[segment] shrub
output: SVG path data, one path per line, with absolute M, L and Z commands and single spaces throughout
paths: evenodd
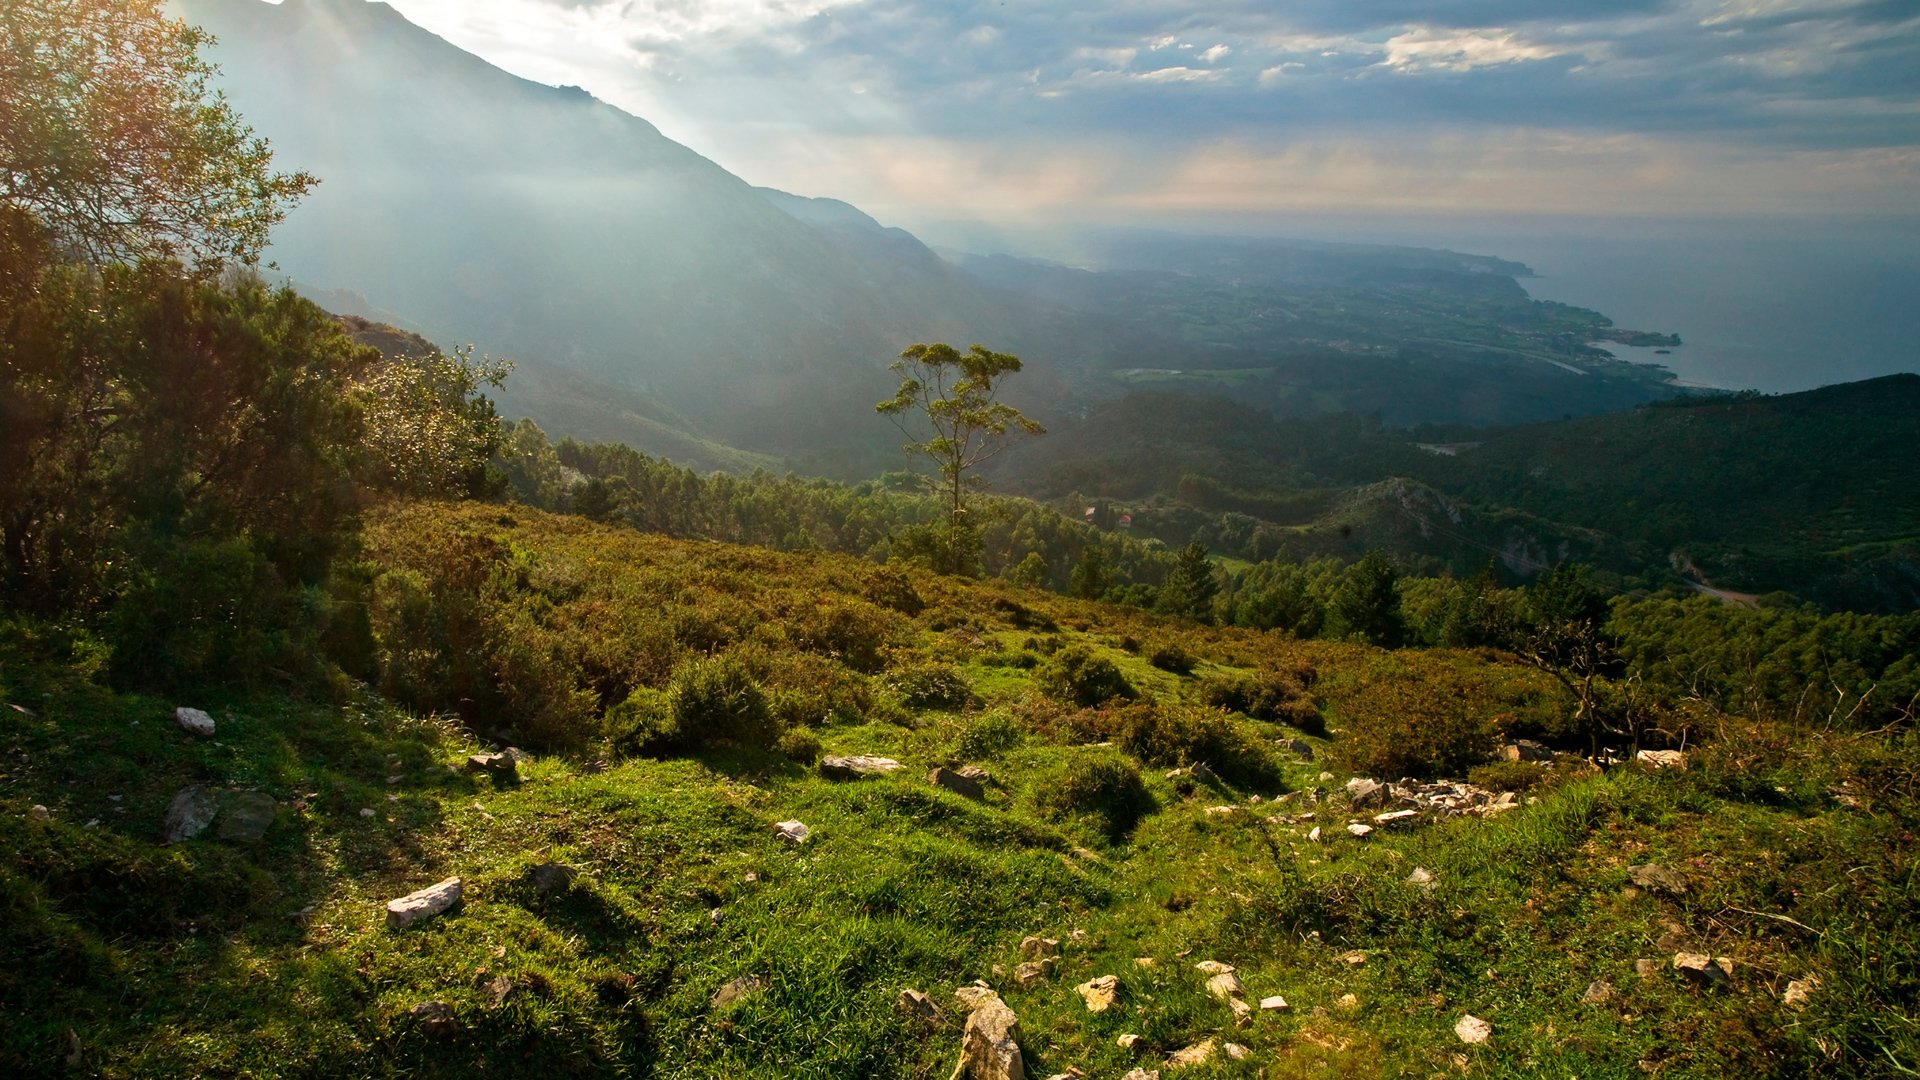
M 1182 766 L 1203 761 L 1224 779 L 1235 784 L 1270 789 L 1280 784 L 1280 770 L 1266 744 L 1225 712 L 1181 705 L 1145 703 L 1109 711 L 1117 744 L 1142 760 L 1161 766 Z
M 940 664 L 923 664 L 894 672 L 886 677 L 886 685 L 898 695 L 903 704 L 913 708 L 959 710 L 977 702 L 977 698 L 967 680 L 955 668 Z
M 680 729 L 668 694 L 649 688 L 640 688 L 633 691 L 628 698 L 608 709 L 603 719 L 603 730 L 610 746 L 617 753 L 624 756 L 654 755 L 670 751 L 679 745 Z
M 811 730 L 804 728 L 794 728 L 788 730 L 781 735 L 775 747 L 778 753 L 800 763 L 810 765 L 818 760 L 823 750 L 820 740 Z
M 1312 668 L 1289 672 L 1269 667 L 1254 676 L 1242 675 L 1209 679 L 1200 684 L 1200 701 L 1209 706 L 1243 713 L 1255 719 L 1285 723 L 1312 735 L 1325 736 L 1325 722 L 1316 704 L 1304 689 L 1312 682 Z
M 1375 683 L 1349 701 L 1343 714 L 1347 730 L 1329 747 L 1328 756 L 1335 767 L 1356 775 L 1428 778 L 1438 776 L 1463 776 L 1470 767 L 1487 761 L 1500 738 L 1474 688 L 1451 677 L 1412 677 Z
M 994 757 L 1018 745 L 1023 737 L 1021 729 L 1012 717 L 1004 713 L 992 712 L 976 718 L 962 730 L 955 743 L 955 756 L 961 760 L 978 760 Z
M 1111 661 L 1095 655 L 1082 645 L 1063 647 L 1035 670 L 1034 680 L 1044 694 L 1087 707 L 1098 705 L 1114 698 L 1134 699 L 1138 693 Z
M 764 745 L 771 744 L 777 726 L 764 692 L 738 658 L 723 656 L 695 659 L 676 670 L 669 693 L 673 718 L 679 729 L 679 739 L 687 746 L 704 746 L 718 741 Z
M 1200 660 L 1178 642 L 1169 642 L 1157 646 L 1149 655 L 1149 663 L 1155 668 L 1183 676 L 1190 676 Z
M 1548 765 L 1538 762 L 1516 761 L 1495 761 L 1472 767 L 1468 772 L 1468 781 L 1474 785 L 1495 792 L 1524 792 L 1541 784 L 1549 778 L 1553 771 Z
M 1142 818 L 1158 809 L 1157 802 L 1147 789 L 1137 767 L 1126 756 L 1108 748 L 1077 749 L 1064 765 L 1041 776 L 1035 800 L 1042 810 L 1059 819 L 1088 818 L 1109 840 L 1118 842 L 1130 834 Z

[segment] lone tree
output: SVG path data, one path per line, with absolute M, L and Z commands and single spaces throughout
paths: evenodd
M 905 349 L 889 368 L 903 377 L 895 397 L 877 404 L 877 411 L 889 417 L 910 440 L 902 449 L 933 461 L 937 473 L 934 485 L 948 505 L 948 518 L 941 569 L 963 573 L 971 560 L 965 556 L 978 532 L 967 520 L 966 494 L 984 483 L 975 471 L 979 465 L 1007 447 L 1015 436 L 1044 434 L 1044 427 L 997 399 L 1003 377 L 1021 371 L 1021 361 L 1015 356 L 993 352 L 976 343 L 964 354 L 944 343 L 917 343 Z
M 199 54 L 212 38 L 166 14 L 164 0 L 5 0 L 0 3 L 0 202 L 33 216 L 67 257 L 98 264 L 154 257 L 176 259 L 207 271 L 227 261 L 254 263 L 267 242 L 269 230 L 315 181 L 307 173 L 272 173 L 269 149 L 208 84 L 214 69 Z

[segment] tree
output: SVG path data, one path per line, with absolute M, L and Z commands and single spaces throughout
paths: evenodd
M 967 521 L 966 493 L 983 484 L 976 467 L 1008 446 L 1013 436 L 1044 434 L 1044 427 L 997 399 L 1003 377 L 1021 371 L 1021 361 L 1014 355 L 995 353 L 976 343 L 964 355 L 949 345 L 916 343 L 904 350 L 889 369 L 903 377 L 895 396 L 876 405 L 877 412 L 889 417 L 911 441 L 902 449 L 933 461 L 937 475 L 934 484 L 947 506 L 946 551 L 940 568 L 949 572 L 971 572 L 971 560 L 962 555 L 980 546 L 971 540 L 979 531 Z
M 1599 757 L 1599 740 L 1602 734 L 1637 734 L 1628 717 L 1607 717 L 1603 705 L 1605 677 L 1620 670 L 1618 646 L 1605 627 L 1610 608 L 1605 594 L 1591 582 L 1587 566 L 1562 562 L 1537 579 L 1527 592 L 1524 624 L 1516 630 L 1514 648 L 1523 661 L 1555 678 L 1572 703 L 1572 728 L 1588 736 L 1593 757 Z
M 1211 621 L 1213 601 L 1219 590 L 1219 583 L 1205 545 L 1195 540 L 1181 548 L 1176 557 L 1176 563 L 1160 590 L 1157 606 L 1161 612 L 1188 616 L 1202 622 Z
M 212 40 L 206 33 L 167 16 L 163 0 L 6 0 L 0 7 L 0 200 L 38 219 L 65 256 L 93 263 L 170 257 L 209 270 L 226 261 L 254 262 L 265 245 L 269 230 L 316 180 L 305 172 L 273 173 L 267 141 L 255 137 L 208 81 L 215 71 L 199 54 Z
M 1356 638 L 1381 647 L 1396 647 L 1400 642 L 1404 629 L 1397 586 L 1398 575 L 1391 562 L 1378 553 L 1369 553 L 1342 573 L 1327 605 L 1328 629 L 1332 636 L 1339 638 Z

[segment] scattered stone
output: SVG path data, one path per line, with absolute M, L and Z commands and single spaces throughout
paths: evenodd
M 528 764 L 534 760 L 534 755 L 517 747 L 508 746 L 501 752 L 517 765 Z
M 485 984 L 483 988 L 491 999 L 491 1004 L 496 1008 L 503 1004 L 516 988 L 516 983 L 509 975 L 501 974 Z
M 983 767 L 976 764 L 968 764 L 957 769 L 956 773 L 961 776 L 975 781 L 983 785 L 992 784 L 991 774 Z
M 1241 808 L 1235 805 L 1218 805 L 1205 808 L 1204 813 L 1210 817 L 1221 817 L 1233 815 L 1238 812 Z
M 1818 979 L 1809 978 L 1804 980 L 1794 980 L 1790 981 L 1782 997 L 1783 1004 L 1795 1009 L 1803 1009 L 1809 1004 L 1813 992 L 1819 988 Z
M 1652 863 L 1628 866 L 1628 876 L 1634 884 L 1643 888 L 1655 890 L 1674 895 L 1683 895 L 1687 890 L 1686 878 L 1671 868 Z
M 471 771 L 486 772 L 497 780 L 509 780 L 517 778 L 517 763 L 512 755 L 502 752 L 485 752 L 470 755 L 467 761 L 467 768 Z
M 1341 996 L 1336 1003 L 1341 1009 L 1350 1011 L 1358 1008 L 1359 1003 L 1356 995 L 1348 993 Z
M 1646 750 L 1642 749 L 1635 756 L 1636 761 L 1651 768 L 1660 769 L 1668 768 L 1685 769 L 1687 765 L 1687 758 L 1684 752 L 1675 750 Z
M 198 836 L 210 826 L 219 812 L 218 797 L 203 785 L 192 785 L 178 792 L 169 804 L 164 823 L 164 841 L 169 844 L 176 844 Z
M 774 823 L 773 829 L 777 838 L 796 845 L 806 843 L 810 836 L 810 829 L 803 823 L 797 820 L 788 820 Z
M 1726 985 L 1730 982 L 1730 974 L 1717 960 L 1704 954 L 1685 952 L 1679 952 L 1673 957 L 1672 966 L 1688 981 L 1699 987 L 1710 989 Z
M 943 767 L 936 767 L 927 774 L 928 783 L 976 801 L 984 800 L 984 788 L 979 781 Z
M 989 986 L 984 983 L 976 981 L 976 983 L 956 989 L 954 997 L 963 1009 L 970 1012 L 991 1001 L 999 1000 L 998 994 Z
M 1075 988 L 1085 1002 L 1088 1011 L 1095 1013 L 1103 1012 L 1116 1002 L 1119 992 L 1119 981 L 1116 975 L 1105 975 L 1095 977 Z
M 1150 969 L 1156 966 L 1157 961 L 1152 957 L 1136 957 L 1133 962 L 1138 967 L 1145 969 Z
M 459 1026 L 452 1007 L 449 1003 L 437 1000 L 420 1003 L 409 1010 L 409 1015 L 418 1023 L 427 1035 L 437 1038 L 443 1038 L 456 1032 Z
M 363 807 L 358 811 L 358 815 L 363 818 L 372 818 L 376 816 L 376 812 L 373 808 L 367 807 Z
M 44 822 L 50 821 L 51 817 L 51 811 L 44 805 L 37 804 L 29 808 L 29 816 L 34 820 Z M 204 824 L 200 827 L 204 828 Z
M 1323 771 L 1317 776 L 1317 781 L 1322 784 L 1326 783 L 1335 779 L 1335 775 L 1331 772 Z
M 1161 1080 L 1161 1073 L 1157 1070 L 1148 1070 L 1141 1068 L 1134 1068 L 1123 1076 L 1121 1080 Z
M 1221 1045 L 1222 1051 L 1231 1059 L 1235 1061 L 1245 1061 L 1250 1055 L 1248 1048 L 1236 1043 L 1228 1042 Z
M 1345 789 L 1350 805 L 1357 809 L 1386 802 L 1387 798 L 1386 786 L 1372 779 L 1355 777 L 1347 782 Z
M 1196 969 L 1204 974 L 1210 975 L 1229 974 L 1237 970 L 1234 966 L 1210 959 L 1199 962 L 1195 965 Z
M 1342 955 L 1341 960 L 1351 966 L 1365 965 L 1367 957 L 1363 951 L 1357 950 L 1352 950 Z
M 1210 1060 L 1215 1048 L 1215 1040 L 1210 1038 L 1175 1052 L 1168 1058 L 1168 1066 L 1175 1068 L 1183 1068 L 1203 1064 Z
M 767 984 L 765 978 L 755 973 L 738 977 L 723 984 L 717 989 L 711 1000 L 711 1007 L 716 1010 L 727 1008 L 763 990 Z
M 259 791 L 229 792 L 221 799 L 217 822 L 217 835 L 221 840 L 234 843 L 249 844 L 260 842 L 277 816 L 278 803 L 271 797 Z
M 1434 875 L 1423 867 L 1416 866 L 1405 881 L 1427 893 L 1432 893 L 1435 881 Z
M 1657 960 L 1648 958 L 1635 959 L 1635 970 L 1637 975 L 1642 978 L 1650 978 L 1656 976 L 1661 971 L 1661 966 Z
M 1318 842 L 1321 840 L 1322 830 L 1319 826 L 1315 826 L 1308 832 L 1308 839 L 1312 842 Z
M 553 861 L 549 861 L 531 867 L 528 872 L 528 878 L 533 886 L 537 896 L 544 898 L 569 891 L 577 873 L 573 868 Z
M 895 1000 L 895 1011 L 910 1020 L 925 1023 L 937 1023 L 940 1019 L 940 1011 L 929 996 L 920 990 L 908 988 L 902 990 Z
M 1219 781 L 1219 776 L 1204 762 L 1195 762 L 1191 767 L 1191 774 L 1194 779 L 1203 783 L 1215 783 Z
M 1493 1030 L 1491 1023 L 1466 1013 L 1459 1019 L 1454 1028 L 1455 1033 L 1462 1042 L 1471 1045 L 1483 1044 L 1488 1041 Z
M 869 776 L 884 776 L 902 768 L 901 763 L 893 759 L 870 755 L 827 755 L 820 760 L 818 768 L 822 775 L 831 779 L 854 780 Z
M 1043 980 L 1051 978 L 1057 969 L 1058 959 L 1053 957 L 1047 957 L 1040 960 L 1023 962 L 1017 965 L 1014 975 L 1015 981 L 1022 989 L 1026 989 Z
M 1303 740 L 1295 738 L 1283 743 L 1284 748 L 1299 756 L 1304 762 L 1310 762 L 1314 760 L 1314 751 L 1312 746 Z
M 1554 752 L 1544 745 L 1532 740 L 1520 739 L 1505 746 L 1503 755 L 1508 762 L 1530 762 L 1551 763 L 1554 759 Z
M 1235 996 L 1227 999 L 1229 1005 L 1237 1020 L 1244 1024 L 1252 1012 L 1252 1008 L 1240 997 Z
M 1044 938 L 1037 935 L 1029 935 L 1021 941 L 1019 949 L 1022 956 L 1031 959 L 1041 959 L 1058 956 L 1060 952 L 1060 942 L 1056 939 Z
M 1017 1016 L 998 996 L 994 996 L 972 1012 L 964 1028 L 960 1062 L 953 1075 L 955 1080 L 1025 1080 L 1025 1062 L 1019 1042 L 1022 1034 Z
M 1407 822 L 1419 816 L 1419 811 L 1410 809 L 1393 811 L 1376 815 L 1373 820 L 1376 824 L 1382 826 L 1391 826 Z
M 215 722 L 207 712 L 196 708 L 186 707 L 178 707 L 175 711 L 175 720 L 179 727 L 193 734 L 204 736 L 211 736 L 215 730 Z
M 1259 1006 L 1260 1010 L 1265 1012 L 1289 1011 L 1290 1005 L 1282 995 L 1272 995 L 1261 999 Z
M 1134 1052 L 1143 1039 L 1138 1034 L 1130 1033 L 1124 1033 L 1116 1038 L 1116 1044 L 1119 1048 Z
M 1207 983 L 1208 992 L 1218 999 L 1227 999 L 1244 995 L 1244 986 L 1237 975 L 1231 972 L 1225 972 L 1212 976 Z
M 1613 994 L 1613 987 L 1606 980 L 1596 980 L 1587 987 L 1581 999 L 1582 1004 L 1591 1005 L 1604 1005 L 1611 1001 Z
M 386 906 L 388 928 L 402 929 L 414 923 L 440 914 L 452 908 L 461 898 L 463 886 L 460 878 L 452 877 L 425 888 L 388 902 Z
M 1357 839 L 1364 839 L 1373 831 L 1373 827 L 1360 823 L 1349 823 L 1346 828 L 1349 833 Z

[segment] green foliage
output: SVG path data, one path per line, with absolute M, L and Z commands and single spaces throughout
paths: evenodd
M 1216 676 L 1203 681 L 1199 688 L 1199 700 L 1209 707 L 1239 712 L 1258 720 L 1285 723 L 1312 735 L 1325 735 L 1325 721 L 1308 690 L 1316 675 L 1310 665 L 1288 670 L 1268 666 L 1253 675 Z
M 1515 761 L 1493 761 L 1470 767 L 1466 779 L 1477 787 L 1496 792 L 1526 792 L 1546 782 L 1554 773 L 1552 766 L 1539 762 Z
M 920 664 L 889 673 L 885 679 L 886 685 L 895 692 L 906 706 L 917 709 L 961 710 L 977 703 L 978 699 L 964 675 L 950 665 L 938 664 Z
M 1112 728 L 1116 743 L 1141 760 L 1157 765 L 1176 767 L 1204 763 L 1230 783 L 1270 792 L 1281 785 L 1279 766 L 1265 742 L 1225 712 L 1177 703 L 1135 703 L 1113 710 L 1102 726 Z
M 777 726 L 764 692 L 738 658 L 723 655 L 690 660 L 675 672 L 669 692 L 671 714 L 678 729 L 678 740 L 683 747 L 698 748 L 720 743 L 755 746 L 769 746 L 777 738 Z
M 1156 607 L 1161 612 L 1183 616 L 1203 622 L 1212 621 L 1214 599 L 1219 591 L 1219 582 L 1205 546 L 1196 540 L 1181 549 L 1158 594 Z
M 1115 698 L 1131 699 L 1137 696 L 1137 691 L 1111 660 L 1096 654 L 1084 646 L 1075 645 L 1058 650 L 1033 672 L 1034 684 L 1051 697 L 1088 707 L 1097 706 Z
M 1148 655 L 1149 663 L 1155 668 L 1178 675 L 1187 676 L 1191 675 L 1200 660 L 1179 641 L 1168 641 L 1157 644 Z
M 1493 724 L 1485 696 L 1470 682 L 1444 670 L 1408 673 L 1407 677 L 1372 683 L 1367 690 L 1344 701 L 1337 716 L 1345 727 L 1327 752 L 1333 766 L 1352 775 L 1394 778 L 1464 777 L 1472 766 L 1486 762 L 1498 744 L 1500 735 Z
M 1023 729 L 1011 716 L 1003 712 L 995 711 L 981 714 L 970 720 L 955 739 L 953 756 L 961 761 L 978 761 L 994 758 L 1019 745 L 1024 737 Z
M 1397 583 L 1397 572 L 1389 561 L 1377 553 L 1371 553 L 1346 569 L 1328 600 L 1325 633 L 1334 639 L 1362 641 L 1385 647 L 1393 647 L 1399 644 L 1404 634 Z
M 614 752 L 624 756 L 661 755 L 680 747 L 682 735 L 671 697 L 663 691 L 642 687 L 636 689 L 624 700 L 607 709 L 603 718 L 605 736 Z
M 790 728 L 781 734 L 775 745 L 775 750 L 781 755 L 802 764 L 811 765 L 818 761 L 823 751 L 822 743 L 818 735 L 806 728 Z
M 60 249 L 97 264 L 153 258 L 195 262 L 210 269 L 229 259 L 251 264 L 266 245 L 270 229 L 315 181 L 306 173 L 272 173 L 267 141 L 255 137 L 210 83 L 215 70 L 199 56 L 208 35 L 171 17 L 160 0 L 11 0 L 0 11 L 0 99 L 9 103 L 0 131 L 0 211 L 22 210 L 47 226 Z
M 1143 818 L 1159 809 L 1157 801 L 1148 790 L 1136 765 L 1123 754 L 1105 748 L 1080 748 L 1069 752 L 1062 763 L 1043 775 L 1034 789 L 1034 801 L 1043 811 L 1059 820 L 1087 819 L 1106 839 L 1117 843 L 1131 834 Z

